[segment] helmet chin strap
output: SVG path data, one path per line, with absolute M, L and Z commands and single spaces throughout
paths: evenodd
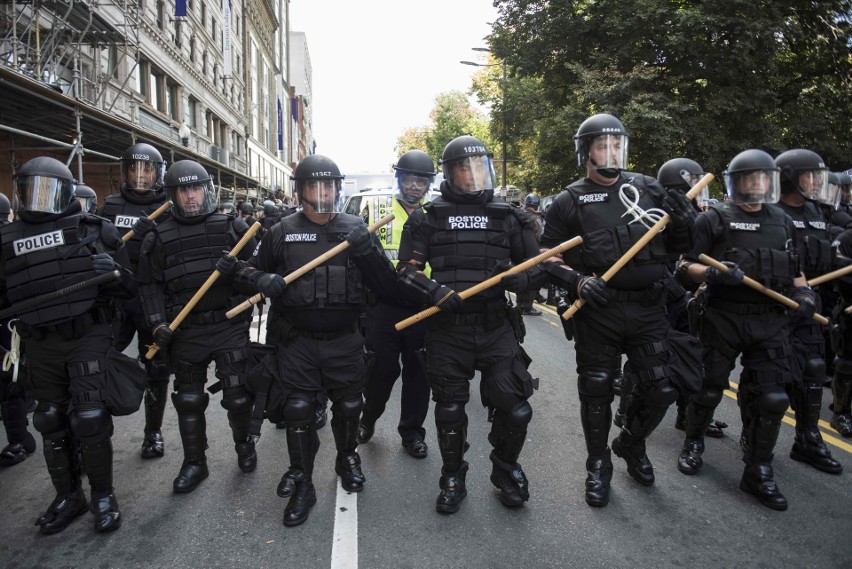
M 602 167 L 596 163 L 594 159 L 590 155 L 588 160 L 595 168 L 598 173 L 605 178 L 613 179 L 618 178 L 620 170 L 616 168 L 608 168 Z

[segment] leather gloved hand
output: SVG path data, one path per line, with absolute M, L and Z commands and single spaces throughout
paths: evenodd
M 463 299 L 453 290 L 443 285 L 441 285 L 432 291 L 430 295 L 432 304 L 439 307 L 442 311 L 449 312 L 459 312 L 463 305 Z
M 275 273 L 263 273 L 256 279 L 256 286 L 259 292 L 268 298 L 276 298 L 283 295 L 287 286 L 283 278 L 279 275 Z
M 369 254 L 372 249 L 372 235 L 368 230 L 367 225 L 358 225 L 347 234 L 345 238 L 350 245 L 350 251 L 353 256 L 363 256 Z
M 661 207 L 669 216 L 673 224 L 680 227 L 689 227 L 693 225 L 694 221 L 697 216 L 697 212 L 685 195 L 685 194 L 677 190 L 668 190 L 665 197 L 662 202 Z
M 606 306 L 609 301 L 609 294 L 604 280 L 598 277 L 590 276 L 583 276 L 577 285 L 577 292 L 579 297 L 593 307 L 599 307 Z
M 108 253 L 100 253 L 92 255 L 94 272 L 98 275 L 102 275 L 113 271 L 119 268 L 118 264 L 114 260 Z
M 730 269 L 727 271 L 723 271 L 711 266 L 707 268 L 706 277 L 706 282 L 710 284 L 718 284 L 730 286 L 738 285 L 742 283 L 744 278 L 744 273 L 735 263 L 728 261 L 721 263 Z
M 155 326 L 152 335 L 155 343 L 161 348 L 166 348 L 173 339 L 174 333 L 164 321 Z
M 793 311 L 792 316 L 794 320 L 808 320 L 814 316 L 816 309 L 816 294 L 809 286 L 796 287 L 791 299 L 799 303 L 799 307 Z
M 133 224 L 132 229 L 135 235 L 141 237 L 145 235 L 153 229 L 156 225 L 155 221 L 150 219 L 143 215 L 138 217 L 137 221 Z
M 224 277 L 231 278 L 238 272 L 242 265 L 238 258 L 230 255 L 229 252 L 225 251 L 222 257 L 216 262 L 216 268 Z

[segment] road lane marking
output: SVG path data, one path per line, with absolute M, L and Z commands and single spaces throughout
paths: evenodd
M 331 559 L 331 569 L 358 569 L 358 530 L 357 493 L 345 491 L 338 481 L 335 509 L 333 543 Z

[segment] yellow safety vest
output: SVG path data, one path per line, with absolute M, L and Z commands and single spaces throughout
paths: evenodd
M 390 213 L 394 213 L 395 219 L 377 230 L 376 233 L 387 257 L 391 260 L 395 267 L 398 262 L 398 253 L 403 227 L 409 216 L 407 211 L 392 195 L 368 197 L 366 203 L 367 221 L 368 225 L 373 225 Z M 424 272 L 426 276 L 430 276 L 431 270 L 427 263 Z

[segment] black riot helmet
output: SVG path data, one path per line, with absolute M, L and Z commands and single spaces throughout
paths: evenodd
M 840 189 L 840 203 L 844 205 L 848 205 L 852 204 L 852 176 L 844 172 L 838 173 Z
M 424 196 L 428 196 L 428 192 L 433 184 L 436 173 L 435 167 L 431 157 L 425 152 L 414 149 L 404 153 L 393 167 L 395 171 L 395 199 L 412 204 L 417 204 L 421 202 Z
M 239 205 L 239 210 L 242 215 L 253 215 L 254 211 L 254 205 L 249 202 L 244 202 Z
M 702 179 L 705 174 L 701 165 L 695 161 L 688 158 L 680 157 L 669 160 L 662 165 L 658 171 L 657 175 L 657 179 L 660 184 L 667 189 L 675 189 L 683 192 L 687 192 Z M 707 186 L 705 186 L 695 201 L 700 208 L 708 203 L 709 193 Z
M 80 203 L 83 211 L 90 213 L 94 213 L 97 206 L 97 196 L 94 190 L 87 185 L 77 184 L 74 196 Z
M 771 156 L 767 153 L 758 149 L 750 149 L 740 153 L 732 159 L 727 169 L 723 174 L 728 195 L 733 203 L 739 204 L 777 203 L 780 196 L 780 172 Z
M 215 188 L 212 178 L 203 166 L 197 162 L 190 160 L 181 160 L 173 164 L 165 174 L 163 184 L 168 197 L 172 202 L 172 213 L 176 218 L 184 220 L 204 216 L 217 210 Z
M 225 202 L 220 205 L 219 209 L 220 213 L 229 214 L 233 214 L 235 210 L 235 207 L 233 203 L 229 202 Z
M 539 209 L 541 203 L 541 199 L 538 195 L 534 193 L 530 193 L 525 197 L 524 204 L 524 208 L 531 208 L 535 210 Z
M 9 218 L 11 210 L 11 205 L 8 199 L 4 193 L 0 193 L 0 226 L 4 225 L 9 222 Z
M 264 216 L 274 215 L 278 213 L 278 210 L 275 204 L 272 200 L 265 200 L 263 204 L 263 210 Z
M 72 203 L 76 184 L 71 172 L 65 164 L 51 157 L 37 157 L 26 162 L 14 176 L 14 211 L 20 210 L 53 214 L 61 213 Z
M 493 155 L 481 140 L 468 134 L 456 138 L 449 142 L 443 151 L 440 163 L 446 184 L 452 194 L 466 201 L 479 201 L 483 195 L 492 195 L 497 182 L 493 159 Z
M 344 178 L 335 162 L 326 156 L 315 154 L 306 157 L 297 164 L 292 179 L 295 183 L 295 190 L 304 209 L 315 213 L 336 213 L 342 211 L 342 182 Z
M 125 150 L 121 157 L 121 185 L 122 189 L 139 193 L 144 193 L 158 190 L 162 187 L 165 169 L 165 162 L 157 149 L 147 143 L 138 143 L 132 145 Z
M 835 209 L 838 209 L 841 202 L 842 185 L 841 180 L 842 173 L 836 172 L 829 172 L 828 177 L 828 184 L 824 200 L 820 199 L 821 202 Z
M 805 149 L 792 149 L 779 154 L 775 159 L 776 165 L 780 168 L 781 176 L 781 190 L 783 195 L 796 191 L 800 192 L 805 198 L 814 199 L 826 198 L 828 186 L 828 170 L 822 158 L 815 152 Z
M 612 179 L 618 177 L 620 171 L 626 168 L 628 157 L 628 141 L 629 135 L 620 120 L 610 114 L 600 113 L 592 116 L 583 121 L 574 137 L 576 154 L 579 166 L 585 167 L 589 162 L 603 177 Z

